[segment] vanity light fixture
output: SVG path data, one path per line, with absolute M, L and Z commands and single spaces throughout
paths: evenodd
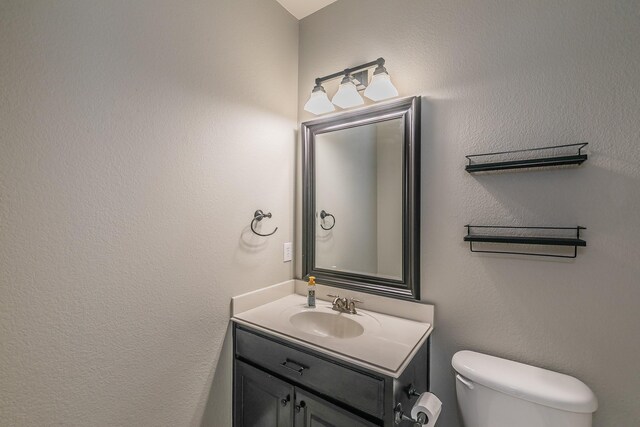
M 385 61 L 382 57 L 377 60 L 354 67 L 322 77 L 316 79 L 314 88 L 309 99 L 303 109 L 316 115 L 335 111 L 334 104 L 342 108 L 348 108 L 364 104 L 364 100 L 358 92 L 363 90 L 366 97 L 376 102 L 398 96 L 398 91 L 392 83 L 389 74 L 384 66 Z M 322 85 L 323 82 L 335 79 L 342 77 L 341 83 L 337 92 L 330 101 Z M 375 67 L 371 83 L 368 82 L 368 70 Z

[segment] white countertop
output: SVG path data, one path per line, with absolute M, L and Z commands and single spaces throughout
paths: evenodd
M 357 314 L 337 313 L 331 309 L 331 303 L 318 299 L 316 308 L 307 308 L 305 296 L 293 293 L 295 288 L 288 282 L 264 289 L 276 300 L 270 301 L 263 291 L 260 298 L 256 298 L 256 293 L 249 294 L 244 298 L 251 297 L 252 305 L 243 307 L 243 311 L 236 311 L 234 307 L 233 321 L 327 354 L 332 356 L 396 378 L 400 376 L 414 355 L 433 330 L 431 323 L 404 318 L 367 310 L 359 309 Z M 321 336 L 298 329 L 289 320 L 292 315 L 306 311 L 312 311 L 329 313 L 339 316 L 345 316 L 359 323 L 365 329 L 361 336 L 349 338 L 340 338 L 329 336 Z M 234 306 L 239 306 L 246 302 L 238 300 L 237 296 L 234 300 Z M 401 304 L 421 305 L 417 303 L 397 301 Z M 422 305 L 432 313 L 433 306 Z M 394 304 L 396 300 L 391 300 L 388 304 Z

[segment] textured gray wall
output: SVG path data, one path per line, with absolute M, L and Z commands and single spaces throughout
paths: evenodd
M 230 351 L 221 350 L 228 324 L 230 297 L 293 276 L 291 264 L 282 264 L 282 243 L 293 239 L 294 152 L 297 109 L 298 22 L 275 1 L 251 0 L 166 1 L 162 0 L 110 1 L 0 1 L 0 426 L 199 426 L 207 407 L 204 424 L 223 427 L 231 425 Z M 268 239 L 254 237 L 247 228 L 254 209 L 268 209 L 275 217 L 263 227 L 279 226 L 278 233 Z
M 640 351 L 640 221 L 640 5 L 637 1 L 565 0 L 496 1 L 491 0 L 341 0 L 300 21 L 300 120 L 311 118 L 301 110 L 316 77 L 383 56 L 401 95 L 424 95 L 422 198 L 422 293 L 424 300 L 436 304 L 436 328 L 433 345 L 433 390 L 442 397 L 445 407 L 440 426 L 458 426 L 450 358 L 457 349 L 473 349 L 575 375 L 591 386 L 601 401 L 595 424 L 600 427 L 639 425 L 640 420 L 638 358 Z M 574 261 L 471 254 L 462 240 L 464 223 L 585 225 L 588 245 Z M 472 176 L 464 173 L 465 154 L 585 141 L 590 141 L 590 159 L 582 168 Z M 336 87 L 326 86 L 331 96 Z

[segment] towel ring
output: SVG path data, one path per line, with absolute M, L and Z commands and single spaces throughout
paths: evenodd
M 320 218 L 323 220 L 320 225 L 322 229 L 326 230 L 330 230 L 334 228 L 336 222 L 335 217 L 334 215 L 329 213 L 324 210 L 323 209 L 320 213 Z M 326 217 L 331 217 L 333 220 L 331 227 L 324 227 L 323 222 Z
M 273 232 L 266 234 L 262 234 L 256 231 L 254 227 L 256 223 L 261 221 L 265 218 L 272 218 L 272 216 L 271 212 L 265 214 L 262 210 L 256 210 L 254 213 L 254 217 L 250 223 L 250 227 L 253 233 L 259 236 L 265 237 L 273 235 L 278 229 L 278 227 L 276 227 L 273 231 Z

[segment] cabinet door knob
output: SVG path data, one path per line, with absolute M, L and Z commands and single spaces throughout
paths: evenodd
M 287 395 L 286 398 L 282 399 L 281 402 L 281 406 L 284 407 L 287 405 L 290 400 L 290 395 Z
M 306 405 L 307 404 L 303 401 L 300 401 L 300 404 L 295 406 L 295 409 L 297 413 L 299 413 L 303 407 L 304 408 Z

